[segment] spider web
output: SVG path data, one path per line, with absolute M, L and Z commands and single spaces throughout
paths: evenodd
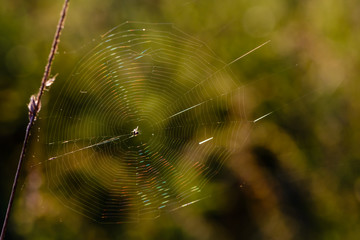
M 247 121 L 244 108 L 242 84 L 232 76 L 229 67 L 201 42 L 185 34 L 169 24 L 151 24 L 127 22 L 106 33 L 92 50 L 81 59 L 60 92 L 50 97 L 56 101 L 48 103 L 50 111 L 45 132 L 47 160 L 44 162 L 49 190 L 66 206 L 96 221 L 107 223 L 134 222 L 143 219 L 152 219 L 160 216 L 163 212 L 175 210 L 196 202 L 207 196 L 202 193 L 207 182 L 218 173 L 222 165 L 236 151 L 240 149 L 249 131 L 249 127 L 254 121 Z M 137 127 L 138 133 L 133 132 Z

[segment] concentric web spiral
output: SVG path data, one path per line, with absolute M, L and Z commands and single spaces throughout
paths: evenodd
M 249 121 L 245 118 L 241 83 L 232 77 L 228 65 L 219 60 L 203 43 L 192 38 L 168 24 L 125 23 L 105 34 L 97 44 L 78 64 L 58 95 L 51 98 L 57 99 L 51 105 L 46 131 L 46 148 L 47 160 L 45 161 L 47 180 L 51 192 L 67 206 L 96 221 L 110 223 L 131 222 L 159 217 L 163 211 L 171 211 L 199 201 L 205 196 L 201 192 L 208 181 L 218 172 L 225 161 L 241 147 Z

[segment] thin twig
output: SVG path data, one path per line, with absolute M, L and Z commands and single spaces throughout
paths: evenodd
M 41 98 L 45 89 L 47 81 L 49 77 L 51 70 L 51 66 L 53 62 L 58 46 L 61 32 L 64 26 L 65 19 L 69 3 L 70 0 L 65 0 L 55 34 L 45 70 L 42 78 L 40 87 L 36 97 L 33 95 L 30 100 L 29 106 L 29 122 L 26 129 L 24 140 L 18 164 L 11 192 L 5 217 L 3 224 L 1 233 L 0 240 L 3 240 L 5 236 L 5 233 L 8 222 L 9 216 L 13 203 L 14 197 L 23 160 L 25 156 L 25 152 L 27 147 L 30 135 L 31 130 L 36 119 L 37 114 L 40 110 L 41 106 Z

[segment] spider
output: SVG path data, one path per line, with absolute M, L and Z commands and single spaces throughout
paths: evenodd
M 139 129 L 138 125 L 136 128 L 132 130 L 131 134 L 134 136 L 137 136 L 139 134 L 138 127 Z

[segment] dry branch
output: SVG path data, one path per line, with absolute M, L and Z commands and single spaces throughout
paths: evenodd
M 55 34 L 45 70 L 42 78 L 40 87 L 38 92 L 36 96 L 34 95 L 31 96 L 30 101 L 28 105 L 29 113 L 29 122 L 27 126 L 20 156 L 12 188 L 5 217 L 2 228 L 0 239 L 3 240 L 5 236 L 5 233 L 8 222 L 10 212 L 12 207 L 19 176 L 29 139 L 31 130 L 36 119 L 37 114 L 40 110 L 41 106 L 41 99 L 46 86 L 49 85 L 49 81 L 51 80 L 51 84 L 54 80 L 52 79 L 48 79 L 51 71 L 51 67 L 57 50 L 60 39 L 61 32 L 64 26 L 65 19 L 69 3 L 70 0 L 65 0 Z

